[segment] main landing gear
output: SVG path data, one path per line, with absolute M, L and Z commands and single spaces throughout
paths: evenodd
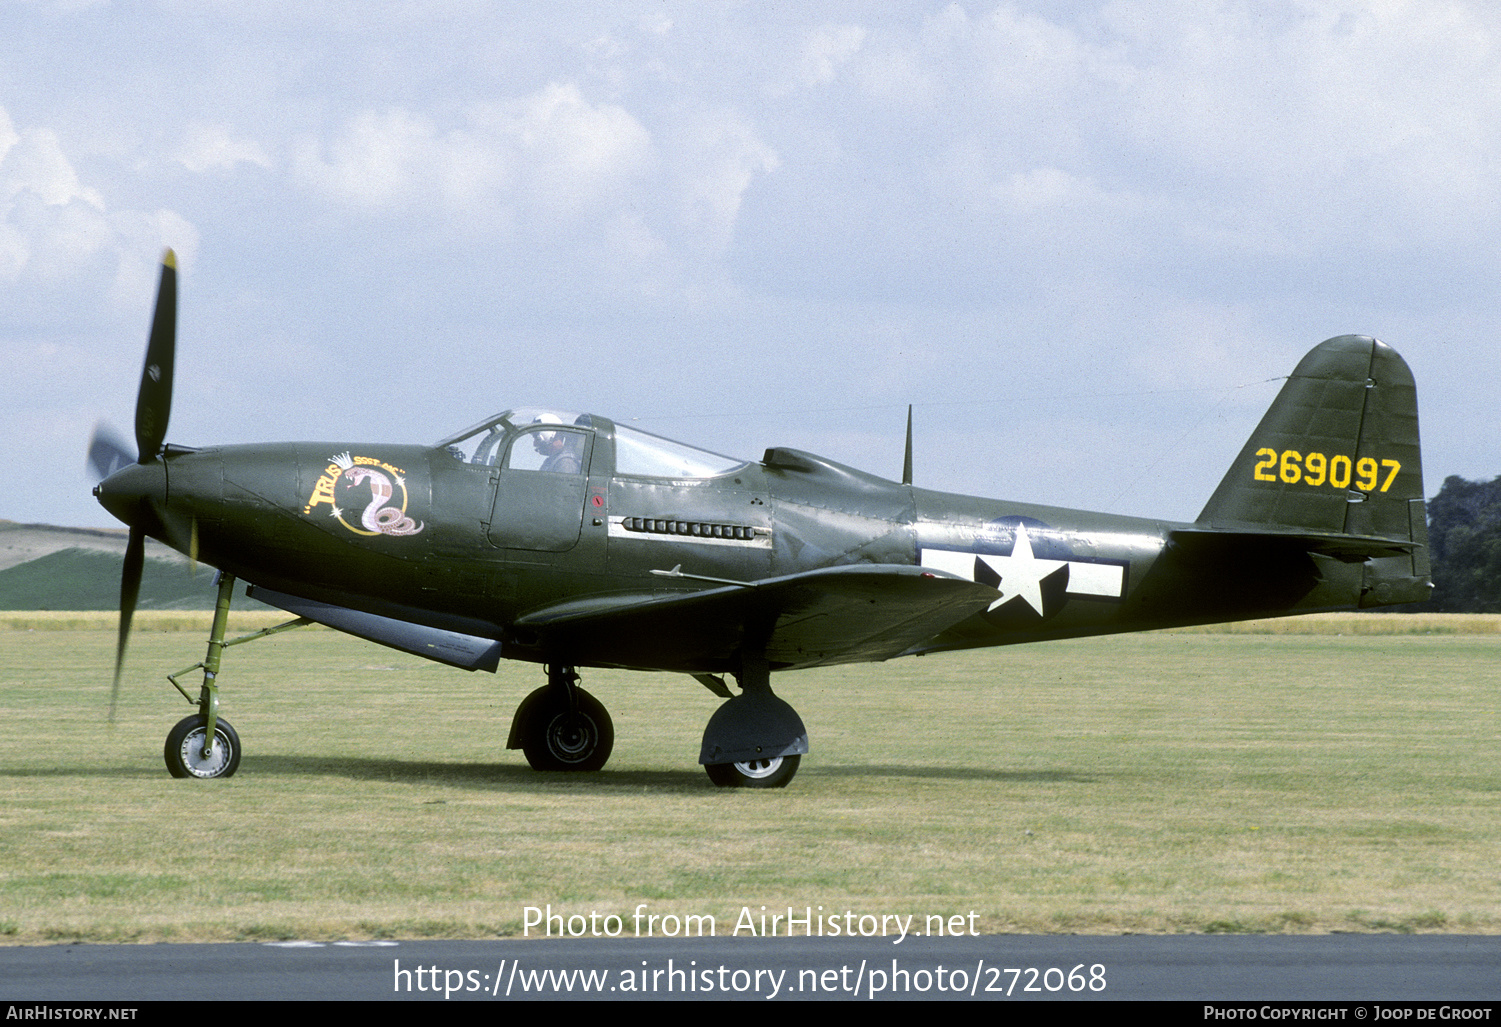
M 762 654 L 743 655 L 737 679 L 742 689 L 740 696 L 731 696 L 713 714 L 705 731 L 699 760 L 713 783 L 719 787 L 784 788 L 796 774 L 802 754 L 809 752 L 806 729 L 795 710 L 771 691 L 769 665 Z M 718 678 L 699 679 L 718 694 L 730 695 Z
M 808 751 L 807 731 L 795 710 L 771 691 L 769 666 L 762 656 L 744 657 L 737 678 L 743 691 L 735 696 L 720 678 L 705 674 L 694 676 L 709 689 L 727 700 L 713 714 L 705 731 L 699 760 L 713 783 L 719 787 L 777 788 L 786 786 L 796 774 L 801 756 Z M 515 712 L 506 748 L 522 750 L 532 768 L 541 771 L 598 771 L 606 764 L 613 746 L 613 723 L 601 702 L 578 686 L 579 676 L 571 665 L 548 664 L 548 684 L 528 694 Z
M 784 787 L 791 781 L 797 770 L 800 762 L 800 755 L 793 755 L 763 758 L 728 764 L 706 764 L 705 769 L 711 781 L 719 787 L 775 788 Z
M 529 694 L 516 710 L 506 748 L 521 749 L 532 768 L 541 771 L 598 771 L 605 765 L 612 751 L 614 738 L 613 724 L 604 706 L 593 696 L 578 686 L 579 677 L 573 667 L 549 663 L 547 670 L 549 683 Z

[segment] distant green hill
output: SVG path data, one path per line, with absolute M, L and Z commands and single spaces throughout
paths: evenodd
M 125 531 L 61 528 L 48 525 L 24 524 L 0 520 L 0 610 L 117 610 L 126 538 Z M 185 558 L 148 539 L 138 609 L 184 610 L 213 609 L 215 598 L 212 568 L 200 567 L 194 576 Z
M 123 555 L 75 548 L 55 552 L 0 572 L 0 610 L 113 610 L 118 608 Z M 213 609 L 215 602 L 212 568 L 201 568 L 195 578 L 184 564 L 148 559 L 145 563 L 137 609 Z

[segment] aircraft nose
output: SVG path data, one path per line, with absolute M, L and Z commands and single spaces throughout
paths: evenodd
M 133 527 L 140 526 L 144 511 L 154 508 L 159 510 L 165 506 L 167 489 L 166 465 L 158 459 L 146 464 L 128 464 L 95 486 L 94 495 L 111 514 L 124 523 Z

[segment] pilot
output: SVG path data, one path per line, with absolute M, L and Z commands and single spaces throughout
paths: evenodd
M 532 439 L 535 450 L 544 457 L 539 471 L 569 474 L 580 474 L 582 470 L 579 451 L 582 437 L 573 432 L 553 431 L 541 431 L 533 434 Z M 539 416 L 533 423 L 563 423 L 557 417 L 545 414 Z

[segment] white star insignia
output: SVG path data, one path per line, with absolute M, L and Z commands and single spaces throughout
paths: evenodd
M 983 555 L 978 557 L 1000 576 L 1000 597 L 987 609 L 992 612 L 1011 599 L 1020 597 L 1040 615 L 1044 615 L 1041 581 L 1062 567 L 1067 566 L 1067 561 L 1036 559 L 1024 525 L 1018 524 L 1011 556 L 995 556 Z

